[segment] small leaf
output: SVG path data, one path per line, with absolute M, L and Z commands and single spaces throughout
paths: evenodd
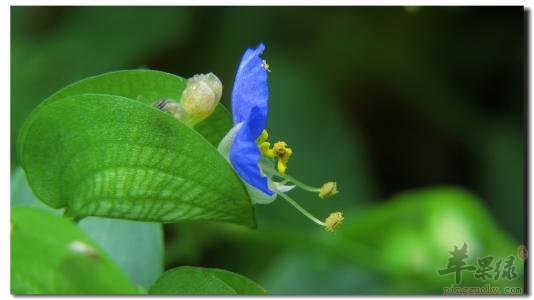
M 18 207 L 11 210 L 11 293 L 16 294 L 132 294 L 137 292 L 117 266 L 79 229 L 72 222 L 35 208 L 25 207 Z
M 28 119 L 20 136 L 18 147 L 21 164 L 27 175 L 28 181 L 38 199 L 55 208 L 67 208 L 69 214 L 76 217 L 97 216 L 159 222 L 173 222 L 183 220 L 213 220 L 255 226 L 253 209 L 243 183 L 230 166 L 217 150 L 196 132 L 171 116 L 152 107 L 123 97 L 98 94 L 80 94 L 53 101 L 39 107 Z
M 168 271 L 163 274 L 150 289 L 149 294 L 162 295 L 245 295 L 266 294 L 266 291 L 261 286 L 249 279 L 241 275 L 224 270 L 211 268 L 205 268 L 186 266 L 182 266 Z

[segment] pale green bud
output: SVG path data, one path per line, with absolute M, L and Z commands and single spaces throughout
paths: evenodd
M 188 118 L 192 119 L 192 123 L 196 123 L 208 117 L 215 109 L 222 95 L 222 82 L 212 73 L 207 74 L 194 75 L 192 78 L 188 79 L 186 88 L 182 94 L 180 103 Z

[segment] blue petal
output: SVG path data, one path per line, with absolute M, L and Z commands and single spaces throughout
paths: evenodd
M 247 49 L 242 58 L 235 78 L 232 93 L 232 111 L 234 123 L 235 124 L 248 120 L 252 108 L 258 107 L 266 117 L 268 109 L 267 103 L 269 92 L 267 82 L 267 72 L 262 65 L 263 61 L 260 56 L 265 48 L 264 44 L 260 43 L 256 49 Z M 266 118 L 263 121 L 263 129 L 265 126 Z
M 265 127 L 266 111 L 263 110 L 257 107 L 253 107 L 250 112 L 247 120 L 243 122 L 243 124 L 236 136 L 231 147 L 229 157 L 234 169 L 245 182 L 270 196 L 274 194 L 268 187 L 267 178 L 268 177 L 262 176 L 258 164 L 261 154 L 258 145 L 255 143 L 257 138 Z

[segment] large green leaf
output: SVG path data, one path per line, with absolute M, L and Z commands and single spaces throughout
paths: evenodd
M 18 207 L 11 210 L 11 292 L 15 294 L 129 294 L 137 292 L 117 266 L 78 228 L 68 220 L 35 208 L 25 207 Z
M 115 261 L 132 283 L 141 286 L 146 289 L 150 287 L 163 271 L 163 234 L 161 224 L 135 221 L 94 217 L 89 217 L 79 221 L 78 226 Z M 33 194 L 25 178 L 24 172 L 19 166 L 14 172 L 11 179 L 11 207 L 22 206 L 29 206 L 43 209 L 54 214 L 62 214 L 62 210 L 53 209 L 37 199 Z
M 224 270 L 211 268 L 205 268 L 185 266 L 169 270 L 162 275 L 151 288 L 149 294 L 166 295 L 243 295 L 264 294 L 267 292 L 261 286 L 249 279 L 241 275 Z
M 40 200 L 55 208 L 66 207 L 69 214 L 75 217 L 96 216 L 163 222 L 173 222 L 181 220 L 207 220 L 231 222 L 251 226 L 255 225 L 253 209 L 243 183 L 227 162 L 216 149 L 196 132 L 169 115 L 137 101 L 122 97 L 102 94 L 79 94 L 52 101 L 40 106 L 28 119 L 18 142 L 19 157 L 33 191 Z

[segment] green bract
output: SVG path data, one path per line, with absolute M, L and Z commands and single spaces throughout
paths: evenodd
M 229 271 L 212 268 L 205 268 L 185 266 L 169 270 L 163 274 L 149 290 L 149 294 L 164 295 L 247 295 L 266 294 L 266 291 L 261 286 L 249 279 L 241 275 Z
M 230 222 L 251 226 L 255 225 L 253 210 L 249 197 L 243 183 L 213 145 L 218 143 L 231 126 L 231 120 L 227 111 L 219 105 L 214 114 L 198 125 L 198 132 L 151 105 L 156 101 L 162 99 L 178 100 L 185 85 L 185 79 L 166 73 L 147 70 L 113 72 L 84 80 L 67 87 L 45 100 L 28 118 L 21 131 L 18 142 L 19 157 L 33 191 L 40 200 L 54 208 L 65 208 L 72 217 L 98 216 L 160 222 L 173 222 L 181 220 L 209 220 Z

